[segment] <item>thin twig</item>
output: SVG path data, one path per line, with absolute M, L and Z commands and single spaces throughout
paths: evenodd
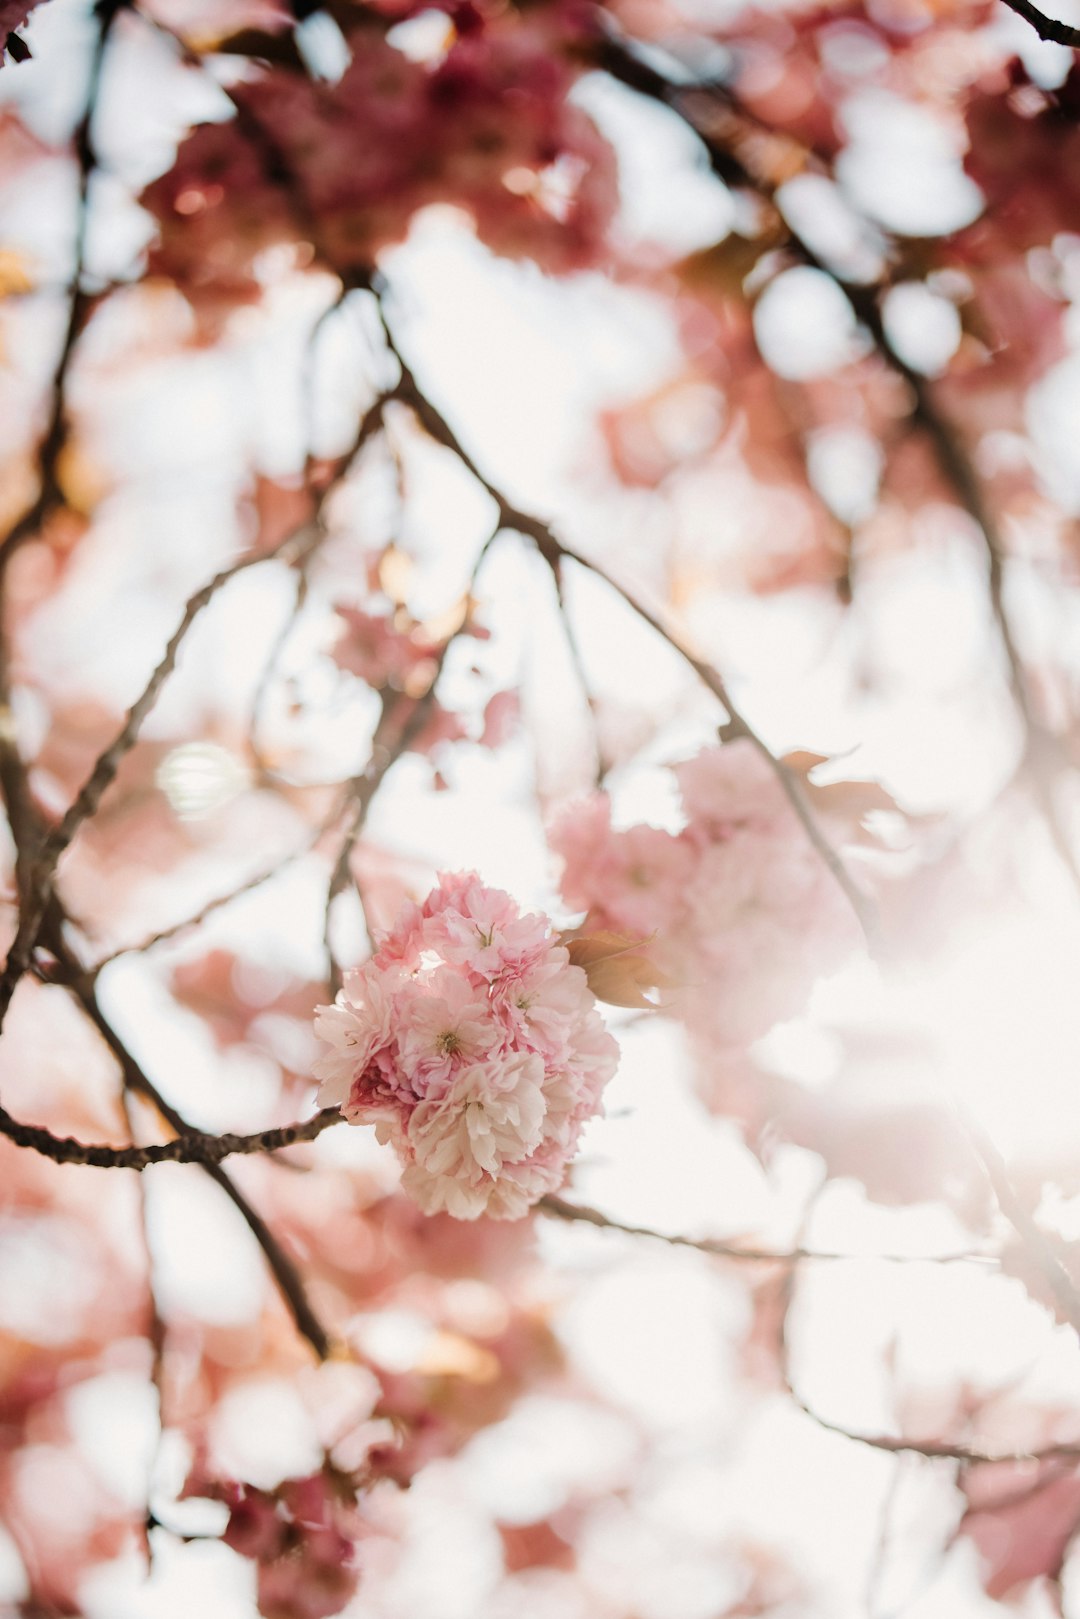
M 903 1436 L 864 1433 L 849 1429 L 823 1416 L 811 1407 L 794 1390 L 788 1390 L 798 1408 L 820 1428 L 855 1443 L 895 1455 L 912 1454 L 931 1460 L 944 1460 L 969 1464 L 1015 1464 L 1057 1459 L 1080 1460 L 1080 1440 L 1054 1443 L 1025 1450 L 993 1449 L 957 1441 L 919 1440 Z
M 352 855 L 365 824 L 373 799 L 390 771 L 429 721 L 435 701 L 435 690 L 448 649 L 455 637 L 451 635 L 439 652 L 436 669 L 429 690 L 419 699 L 404 699 L 389 692 L 383 693 L 383 709 L 376 729 L 368 765 L 345 786 L 346 801 L 352 806 L 349 818 L 329 880 L 324 915 L 324 939 L 331 999 L 342 989 L 343 973 L 331 940 L 331 912 L 335 901 L 347 886 Z M 394 723 L 403 702 L 410 710 L 404 720 Z
M 777 1330 L 777 1346 L 779 1371 L 785 1390 L 798 1409 L 823 1430 L 864 1446 L 894 1455 L 913 1454 L 932 1460 L 946 1460 L 956 1463 L 1017 1463 L 1063 1457 L 1080 1459 L 1080 1440 L 1059 1442 L 1026 1450 L 990 1449 L 962 1441 L 926 1439 L 860 1432 L 824 1417 L 807 1402 L 796 1387 L 791 1370 L 790 1318 L 799 1272 L 799 1264 L 788 1262 L 783 1275 L 782 1307 Z M 818 1190 L 804 1215 L 802 1225 L 805 1230 Z
M 560 621 L 569 657 L 588 712 L 592 745 L 595 758 L 594 784 L 598 788 L 603 786 L 608 767 L 603 748 L 599 722 L 598 706 L 589 684 L 582 650 L 567 600 L 562 559 L 551 569 Z
M 179 651 L 194 621 L 223 586 L 248 569 L 263 562 L 285 556 L 289 550 L 314 541 L 309 530 L 303 536 L 291 534 L 269 552 L 243 557 L 221 570 L 189 599 L 180 621 L 142 692 L 131 706 L 118 732 L 98 757 L 81 789 L 57 825 L 44 838 L 30 859 L 31 880 L 21 905 L 18 927 L 0 978 L 0 1024 L 6 1014 L 16 987 L 28 967 L 45 916 L 56 865 L 85 820 L 92 817 L 127 753 L 135 744 L 143 722 L 175 666 Z
M 796 1247 L 783 1251 L 756 1248 L 724 1240 L 665 1233 L 650 1227 L 623 1222 L 606 1215 L 596 1208 L 568 1201 L 550 1193 L 536 1204 L 538 1212 L 569 1222 L 577 1222 L 691 1249 L 714 1257 L 745 1263 L 791 1265 L 804 1261 L 879 1262 L 894 1264 L 943 1264 L 966 1263 L 996 1268 L 999 1262 L 994 1256 L 971 1251 L 924 1255 L 844 1252 Z
M 311 854 L 342 816 L 345 806 L 340 800 L 319 825 L 312 829 L 303 843 L 225 892 L 210 899 L 198 911 L 160 929 L 138 942 L 118 946 L 85 969 L 88 976 L 94 979 L 106 967 L 124 955 L 141 954 L 163 943 L 170 942 L 181 934 L 198 927 L 212 915 L 269 882 L 279 874 Z
M 140 1226 L 146 1271 L 147 1314 L 147 1337 L 151 1351 L 150 1384 L 156 1395 L 157 1408 L 154 1440 L 146 1468 L 146 1506 L 142 1526 L 142 1538 L 148 1575 L 153 1572 L 153 1545 L 150 1532 L 154 1515 L 150 1505 L 154 1478 L 161 1449 L 161 1442 L 165 1419 L 164 1362 L 166 1323 L 158 1302 L 155 1280 L 155 1261 L 149 1233 L 148 1212 L 149 1186 L 145 1180 L 140 1180 L 137 1189 L 140 1217 Z M 130 1140 L 134 1145 L 136 1138 L 135 1119 L 130 1090 L 125 1082 L 121 1094 L 121 1101 Z
M 280 660 L 306 604 L 308 593 L 308 566 L 306 561 L 296 567 L 294 600 L 272 644 L 259 676 L 252 698 L 247 734 L 247 743 L 258 777 L 265 782 L 273 782 L 274 775 L 267 761 L 260 742 L 263 714 Z
M 264 868 L 226 892 L 211 899 L 196 912 L 162 928 L 138 942 L 118 946 L 86 969 L 90 975 L 95 977 L 105 968 L 123 956 L 144 953 L 163 943 L 170 942 L 183 933 L 198 927 L 212 915 L 246 894 L 250 893 L 269 882 L 277 875 L 309 854 L 328 829 L 325 824 L 315 830 L 302 846 L 287 853 L 272 865 Z
M 216 1164 L 233 1155 L 269 1153 L 312 1141 L 329 1128 L 344 1121 L 339 1108 L 326 1108 L 305 1121 L 248 1134 L 227 1133 L 216 1135 L 192 1129 L 174 1140 L 134 1147 L 119 1147 L 98 1143 L 86 1143 L 19 1120 L 0 1105 L 0 1132 L 16 1145 L 32 1150 L 53 1161 L 106 1169 L 128 1169 L 141 1172 L 154 1164 L 162 1162 Z

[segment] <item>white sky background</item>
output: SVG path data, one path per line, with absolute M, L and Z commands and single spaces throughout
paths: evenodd
M 969 1546 L 919 1595 L 925 1547 L 959 1507 L 939 1472 L 883 1457 L 822 1433 L 778 1394 L 748 1415 L 736 1407 L 726 1369 L 745 1325 L 743 1294 L 704 1258 L 583 1230 L 543 1227 L 543 1241 L 560 1278 L 559 1323 L 580 1373 L 626 1418 L 531 1400 L 453 1463 L 425 1471 L 402 1512 L 408 1554 L 394 1573 L 363 1586 L 352 1611 L 363 1619 L 585 1619 L 634 1602 L 643 1619 L 708 1619 L 733 1598 L 716 1538 L 742 1531 L 788 1551 L 818 1586 L 821 1619 L 865 1614 L 865 1576 L 892 1474 L 904 1470 L 882 1616 L 902 1601 L 905 1619 L 974 1619 L 1000 1610 L 979 1593 Z M 645 593 L 658 585 L 649 540 L 666 518 L 657 498 L 613 491 L 599 472 L 596 408 L 663 382 L 680 364 L 667 316 L 645 295 L 590 277 L 553 285 L 528 268 L 495 262 L 445 210 L 420 219 L 409 245 L 386 259 L 400 339 L 477 460 L 515 501 L 557 520 L 568 539 Z M 302 451 L 298 379 L 305 334 L 330 288 L 314 278 L 277 287 L 268 309 L 238 318 L 227 344 L 95 379 L 105 455 L 126 489 L 107 509 L 70 587 L 40 616 L 35 653 L 53 682 L 123 703 L 151 665 L 183 599 L 230 553 L 243 462 L 290 471 Z M 804 594 L 773 600 L 712 596 L 696 605 L 687 628 L 728 672 L 751 717 L 774 745 L 851 749 L 854 774 L 882 777 L 915 805 L 975 810 L 1006 777 L 1016 745 L 1003 718 L 977 552 L 945 524 L 935 542 L 870 572 L 850 618 Z M 1008 1153 L 1074 1135 L 1080 918 L 1036 829 L 1028 829 L 1027 893 L 924 975 L 886 986 L 867 967 L 824 989 L 787 1047 L 814 1052 L 814 1022 L 925 1027 L 941 1054 L 938 1079 L 974 1107 Z M 528 906 L 554 904 L 553 873 L 535 803 L 586 784 L 588 736 L 543 568 L 512 538 L 494 549 L 479 587 L 494 640 L 474 650 L 492 686 L 521 682 L 541 761 L 521 739 L 493 758 L 465 744 L 447 764 L 448 792 L 430 793 L 425 766 L 406 760 L 377 798 L 367 837 L 423 868 L 473 866 Z M 947 1389 L 961 1377 L 987 1389 L 1012 1377 L 1072 1405 L 1080 1398 L 1080 1357 L 1015 1285 L 957 1268 L 891 1268 L 869 1262 L 812 1271 L 798 1306 L 796 1374 L 821 1412 L 855 1428 L 886 1431 L 894 1420 L 882 1353 L 895 1341 L 912 1384 Z M 619 1217 L 673 1230 L 792 1242 L 817 1173 L 812 1154 L 782 1153 L 770 1175 L 693 1096 L 678 1029 L 659 1021 L 627 1029 L 607 1120 L 590 1131 L 574 1190 Z M 673 659 L 597 586 L 576 580 L 570 593 L 595 690 L 663 722 L 642 766 L 616 777 L 619 817 L 664 820 L 672 808 L 661 765 L 707 743 L 716 712 Z M 627 234 L 691 251 L 724 233 L 732 208 L 674 119 L 599 81 L 581 95 L 620 146 Z M 851 198 L 892 228 L 944 231 L 978 208 L 956 154 L 916 111 L 863 95 L 852 109 L 853 142 L 842 176 Z M 152 1186 L 165 1296 L 219 1320 L 248 1313 L 261 1282 L 246 1235 L 195 1180 L 162 1171 Z M 269 1085 L 256 1067 L 230 1069 L 227 1110 L 206 1037 L 166 1017 L 158 964 L 133 960 L 115 967 L 103 989 L 123 1031 L 152 1054 L 154 1073 L 202 1122 L 257 1127 Z M 215 604 L 146 735 L 177 735 L 212 691 L 241 713 L 289 598 L 282 569 L 249 574 Z M 134 1562 L 99 1571 L 85 1597 L 89 1619 L 248 1618 L 252 1570 L 224 1549 L 164 1542 L 150 1588 Z M 144 39 L 120 29 L 101 141 L 133 185 L 159 169 L 185 119 L 213 111 Z M 484 499 L 442 453 L 410 443 L 405 545 L 416 551 L 435 609 L 458 590 L 490 520 Z M 632 1511 L 616 1501 L 587 1534 L 578 1578 L 496 1582 L 490 1511 L 527 1520 L 598 1477 L 615 1456 L 614 1485 L 632 1458 Z M 321 900 L 304 865 L 216 919 L 189 955 L 218 940 L 304 970 L 320 970 Z M 821 1199 L 807 1240 L 846 1251 L 934 1253 L 964 1240 L 941 1208 L 874 1209 L 851 1182 Z M 53 0 L 30 29 L 38 62 L 0 76 L 0 98 L 21 98 L 43 134 L 70 124 L 86 24 L 69 0 Z M 819 282 L 778 284 L 759 330 L 795 376 L 835 364 L 853 338 Z M 152 1418 L 137 1390 L 101 1378 L 82 1391 L 81 1432 L 101 1471 L 137 1498 Z M 69 215 L 56 177 L 47 188 L 8 188 L 7 233 L 61 277 Z M 1042 387 L 1031 417 L 1052 483 L 1076 496 L 1072 428 L 1078 409 L 1074 358 Z M 319 362 L 346 419 L 364 344 L 350 314 L 329 327 Z M 165 875 L 153 897 L 165 921 L 222 888 L 236 870 L 209 848 L 182 891 Z M 352 704 L 318 738 L 324 754 L 362 758 L 371 708 Z M 272 1390 L 284 1472 L 309 1466 L 307 1436 Z M 135 239 L 103 185 L 116 224 L 96 239 L 103 269 Z M 336 1132 L 319 1144 L 329 1157 L 379 1155 L 365 1132 Z M 301 830 L 285 813 L 260 825 L 260 864 Z M 25 1283 L 0 1242 L 0 1325 Z M 1017 44 L 1051 76 L 1062 57 L 1007 18 Z M 869 661 L 884 676 L 875 695 L 853 698 L 853 673 Z M 911 326 L 913 344 L 937 330 L 941 363 L 950 333 L 925 310 Z M 323 632 L 298 630 L 297 663 Z M 838 477 L 862 477 L 856 445 Z M 973 672 L 987 687 L 983 704 L 970 701 Z

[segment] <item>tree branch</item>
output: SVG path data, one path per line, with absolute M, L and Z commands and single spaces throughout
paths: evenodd
M 74 147 L 78 168 L 78 195 L 72 272 L 68 287 L 69 297 L 68 316 L 52 379 L 49 418 L 39 448 L 39 493 L 29 510 L 16 520 L 0 542 L 0 579 L 16 549 L 35 534 L 49 514 L 65 501 L 58 479 L 59 460 L 67 441 L 66 384 L 75 349 L 93 301 L 82 287 L 89 219 L 89 191 L 96 162 L 92 134 L 107 47 L 113 24 L 130 0 L 98 0 L 93 11 L 96 25 L 83 112 L 74 134 Z
M 57 1163 L 68 1163 L 107 1169 L 129 1169 L 141 1172 L 154 1164 L 168 1162 L 178 1163 L 217 1164 L 233 1154 L 269 1153 L 315 1140 L 326 1129 L 343 1122 L 339 1108 L 326 1108 L 305 1121 L 249 1134 L 214 1135 L 193 1129 L 171 1141 L 140 1146 L 118 1147 L 105 1144 L 82 1142 L 72 1137 L 58 1136 L 45 1128 L 19 1121 L 0 1105 L 0 1133 L 16 1145 L 33 1150 Z
M 1007 665 L 1009 686 L 1025 732 L 1025 766 L 1030 773 L 1037 805 L 1057 854 L 1080 892 L 1080 861 L 1061 819 L 1047 771 L 1048 755 L 1056 754 L 1058 768 L 1068 767 L 1057 738 L 1039 720 L 1003 593 L 1006 544 L 968 456 L 955 431 L 938 408 L 929 379 L 909 366 L 889 340 L 878 301 L 880 287 L 847 281 L 835 271 L 785 218 L 788 246 L 803 263 L 828 275 L 846 296 L 858 321 L 865 327 L 885 364 L 911 388 L 916 404 L 911 418 L 927 434 L 946 482 L 951 485 L 957 502 L 974 521 L 987 557 L 989 603 Z M 678 84 L 636 54 L 627 43 L 609 32 L 594 52 L 597 65 L 628 87 L 674 111 L 701 142 L 714 173 L 725 184 L 749 188 L 778 211 L 775 186 L 739 152 L 739 123 L 758 126 L 729 87 L 715 83 Z M 1080 45 L 1080 31 L 1047 18 L 1026 0 L 1005 0 L 1045 37 L 1064 44 Z M 694 109 L 704 102 L 717 105 L 722 116 L 705 127 Z M 830 166 L 815 152 L 817 165 L 826 173 Z
M 1080 28 L 1068 24 L 1046 15 L 1027 0 L 1004 0 L 1005 4 L 1032 27 L 1041 39 L 1076 49 L 1080 47 Z
M 233 1203 L 256 1239 L 297 1327 L 321 1359 L 329 1358 L 332 1340 L 311 1305 L 299 1271 L 266 1222 L 218 1163 L 199 1160 L 200 1166 Z M 146 1097 L 183 1140 L 197 1134 L 179 1112 L 167 1102 L 107 1019 L 92 986 L 63 942 L 55 937 L 49 940 L 63 972 L 62 982 L 69 989 L 118 1062 L 126 1089 Z
M 806 1261 L 872 1261 L 893 1264 L 944 1264 L 967 1263 L 997 1268 L 999 1262 L 994 1256 L 968 1251 L 929 1255 L 915 1255 L 880 1253 L 862 1254 L 796 1247 L 782 1252 L 752 1247 L 720 1239 L 698 1238 L 662 1232 L 650 1227 L 626 1223 L 610 1217 L 593 1207 L 568 1201 L 551 1193 L 536 1204 L 537 1212 L 565 1221 L 582 1223 L 693 1250 L 721 1259 L 753 1264 L 777 1264 L 789 1266 Z
M 381 394 L 361 419 L 354 442 L 320 492 L 314 519 L 299 526 L 266 551 L 244 556 L 220 570 L 190 598 L 160 660 L 112 741 L 103 750 L 68 810 L 27 861 L 28 880 L 21 895 L 19 924 L 0 979 L 0 1026 L 5 1018 L 15 988 L 27 968 L 44 918 L 56 865 L 84 821 L 95 813 L 104 794 L 113 781 L 123 759 L 136 742 L 142 725 L 174 668 L 182 646 L 193 623 L 224 586 L 250 568 L 272 560 L 285 560 L 302 565 L 326 538 L 320 515 L 326 500 L 381 422 L 386 400 Z
M 532 541 L 558 580 L 561 561 L 569 560 L 601 579 L 621 600 L 682 658 L 725 709 L 729 717 L 726 736 L 748 740 L 772 769 L 807 838 L 848 900 L 871 951 L 877 944 L 877 926 L 874 905 L 853 878 L 844 861 L 827 839 L 806 799 L 804 789 L 796 774 L 774 755 L 737 706 L 722 675 L 713 665 L 697 657 L 656 615 L 604 569 L 560 540 L 546 522 L 519 509 L 484 475 L 439 410 L 424 393 L 398 347 L 387 324 L 380 299 L 379 306 L 388 343 L 400 367 L 401 377 L 394 394 L 408 404 L 429 436 L 452 452 L 491 498 L 498 509 L 500 527 L 512 530 Z

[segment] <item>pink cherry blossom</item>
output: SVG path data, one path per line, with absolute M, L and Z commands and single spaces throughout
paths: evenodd
M 410 906 L 364 968 L 348 977 L 335 1005 L 318 1009 L 314 1031 L 329 1049 L 314 1066 L 323 1104 L 340 1107 L 350 1122 L 374 1124 L 378 1140 L 393 1145 L 403 1165 L 403 1186 L 425 1213 L 472 1219 L 482 1214 L 519 1219 L 539 1197 L 561 1185 L 585 1121 L 601 1110 L 603 1090 L 615 1067 L 617 1047 L 603 1025 L 585 975 L 553 937 L 549 920 L 538 913 L 522 915 L 511 895 L 486 886 L 475 873 L 445 874 L 420 908 Z
M 271 1492 L 240 1483 L 201 1485 L 200 1490 L 225 1502 L 231 1512 L 223 1539 L 236 1553 L 257 1563 L 258 1608 L 265 1619 L 327 1619 L 344 1608 L 356 1589 L 357 1575 L 353 1556 L 355 1535 L 359 1526 L 347 1485 L 324 1471 L 305 1478 L 287 1479 Z
M 817 979 L 835 968 L 855 944 L 857 935 L 846 903 L 803 831 L 772 768 L 749 742 L 739 741 L 706 750 L 674 767 L 687 820 L 678 834 L 643 825 L 614 831 L 605 794 L 568 809 L 554 825 L 550 841 L 564 859 L 563 894 L 570 904 L 587 913 L 585 929 L 638 933 L 662 971 L 679 984 L 670 1008 L 685 1021 L 705 1066 L 720 1052 L 740 1050 L 801 1009 Z
M 320 1097 L 327 1106 L 347 1103 L 354 1082 L 366 1069 L 377 1052 L 390 1042 L 393 1010 L 387 977 L 373 972 L 369 967 L 348 973 L 341 998 L 335 1005 L 317 1008 L 315 1020 L 315 1033 L 330 1048 L 314 1065 L 313 1074 L 321 1083 Z
M 427 982 L 407 981 L 397 998 L 396 1009 L 399 1021 L 398 1052 L 400 1063 L 418 1093 L 429 1097 L 444 1086 L 466 1063 L 480 1061 L 491 1045 L 491 1018 L 488 1006 L 466 977 L 448 967 L 435 971 Z

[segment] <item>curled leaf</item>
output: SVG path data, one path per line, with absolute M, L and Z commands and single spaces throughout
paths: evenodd
M 659 992 L 675 987 L 675 981 L 661 970 L 643 949 L 651 940 L 607 931 L 585 935 L 563 934 L 560 939 L 569 952 L 571 963 L 584 969 L 591 990 L 598 999 L 617 1006 L 634 1009 L 657 1009 Z

